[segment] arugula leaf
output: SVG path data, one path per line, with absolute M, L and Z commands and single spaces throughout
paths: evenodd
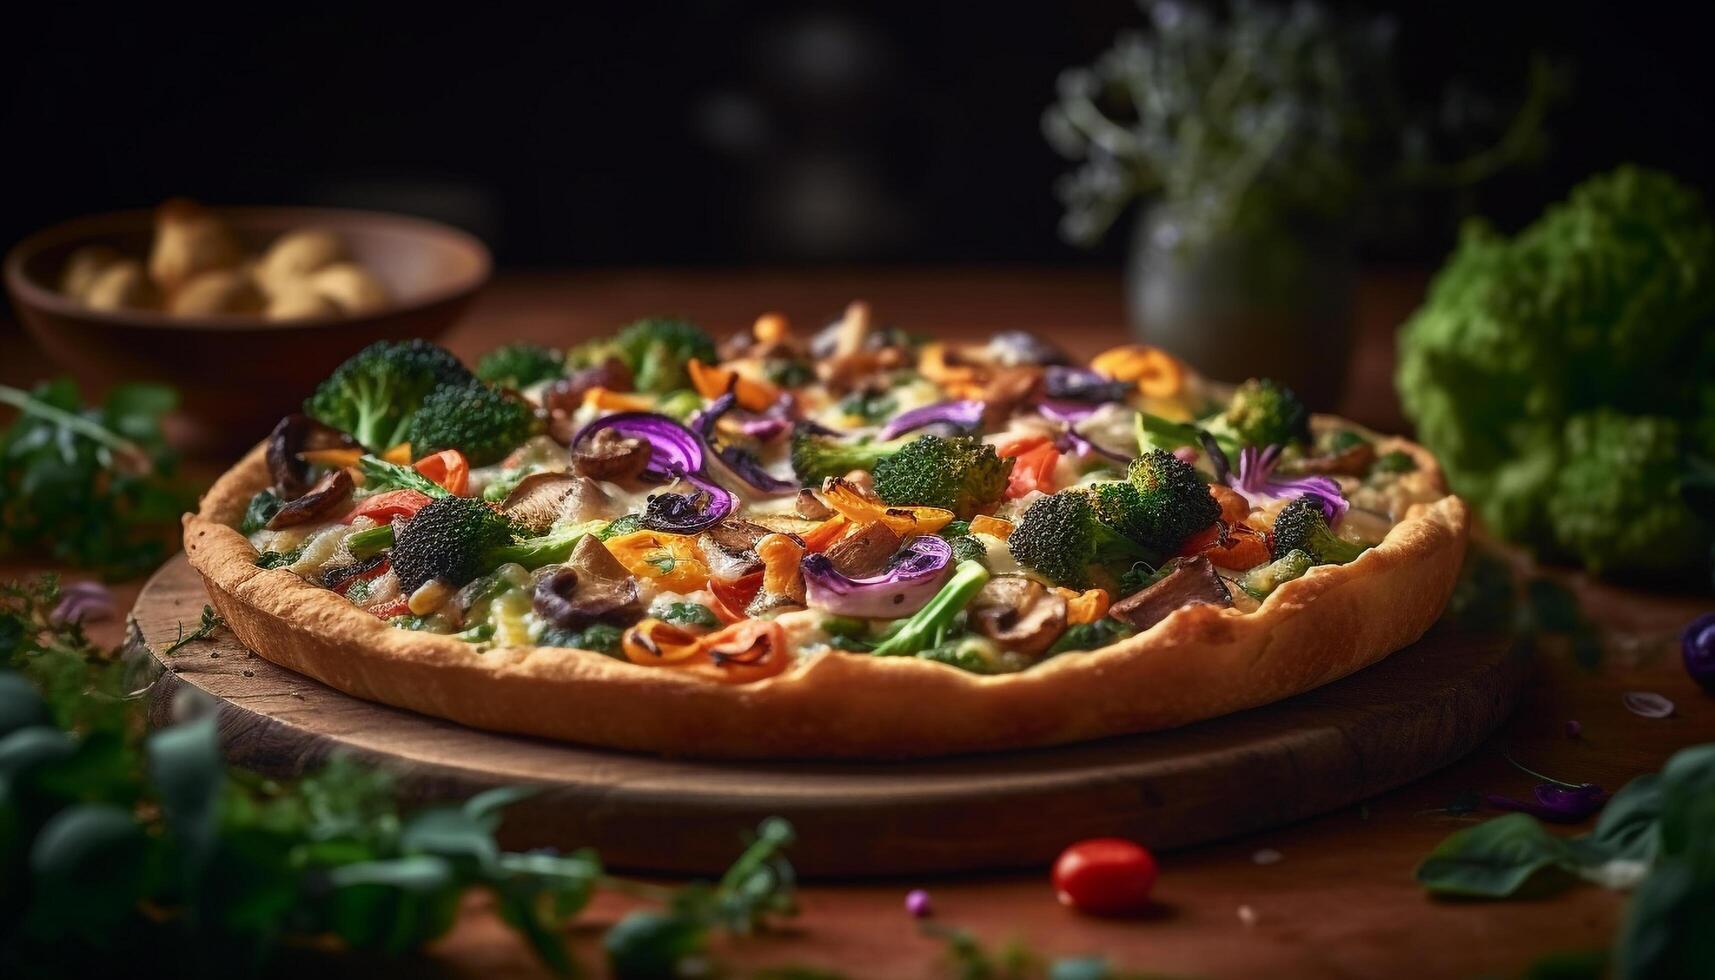
M 372 455 L 366 455 L 359 458 L 358 469 L 363 478 L 362 491 L 364 495 L 399 489 L 415 490 L 434 498 L 449 496 L 449 491 L 411 467 L 388 462 Z

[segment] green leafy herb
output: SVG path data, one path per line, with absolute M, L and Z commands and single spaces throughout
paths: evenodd
M 334 941 L 395 956 L 411 951 L 447 932 L 466 893 L 489 892 L 499 914 L 549 968 L 564 975 L 578 971 L 561 937 L 598 888 L 619 891 L 658 901 L 659 911 L 635 914 L 609 932 L 605 945 L 621 975 L 684 975 L 713 932 L 747 933 L 794 912 L 792 871 L 783 854 L 793 835 L 785 821 L 765 820 L 748 848 L 718 882 L 672 890 L 608 877 L 594 853 L 507 852 L 494 839 L 501 811 L 531 791 L 501 787 L 460 802 L 401 813 L 388 775 L 341 756 L 300 781 L 269 781 L 223 765 L 212 717 L 145 734 L 134 700 L 123 697 L 123 670 L 116 656 L 93 648 L 76 625 L 52 620 L 58 585 L 48 579 L 0 585 L 0 865 L 9 887 L 0 896 L 0 952 L 7 969 L 22 975 L 116 975 L 135 971 L 135 949 L 175 949 L 174 969 L 192 975 L 260 971 L 277 944 Z
M 358 467 L 363 479 L 363 493 L 370 494 L 391 490 L 404 489 L 416 490 L 433 498 L 449 496 L 449 491 L 422 474 L 412 467 L 388 462 L 372 455 L 365 455 L 359 459 Z
M 260 568 L 269 569 L 286 567 L 296 562 L 301 555 L 302 548 L 286 552 L 266 551 L 259 554 L 253 563 Z
M 605 541 L 615 537 L 636 532 L 643 529 L 642 514 L 626 514 L 609 523 L 597 533 L 598 539 Z
M 249 536 L 263 529 L 283 505 L 283 500 L 271 489 L 264 489 L 253 496 L 246 508 L 246 512 L 240 523 L 239 529 L 242 534 Z
M 897 408 L 897 400 L 887 393 L 859 391 L 849 395 L 839 403 L 839 408 L 847 414 L 862 420 L 864 424 L 872 425 L 884 422 L 894 414 Z
M 18 409 L 18 417 L 0 433 L 0 554 L 18 552 L 42 555 L 115 578 L 134 576 L 155 566 L 163 560 L 170 529 L 192 498 L 172 481 L 175 460 L 162 439 L 160 419 L 176 405 L 176 393 L 159 385 L 131 384 L 115 387 L 100 407 L 84 407 L 77 386 L 67 378 L 43 383 L 30 392 L 0 385 L 0 404 Z
M 199 625 L 187 634 L 182 621 L 178 627 L 178 634 L 175 640 L 165 648 L 164 653 L 169 654 L 173 653 L 190 643 L 205 639 L 212 635 L 215 630 L 224 625 L 224 620 L 216 614 L 212 606 L 204 605 Z
M 569 630 L 557 627 L 549 627 L 537 639 L 538 645 L 590 650 L 611 655 L 618 655 L 621 649 L 622 631 L 617 627 L 607 624 L 597 623 L 578 630 Z
M 1380 473 L 1395 474 L 1414 472 L 1417 468 L 1417 463 L 1411 455 L 1401 450 L 1394 450 L 1377 457 L 1372 465 L 1372 472 Z

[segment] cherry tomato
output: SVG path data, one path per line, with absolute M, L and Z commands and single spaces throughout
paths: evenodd
M 390 524 L 398 517 L 411 517 L 432 499 L 419 491 L 408 489 L 400 489 L 376 494 L 363 500 L 341 520 L 345 523 L 352 523 L 357 517 L 367 517 L 381 524 Z
M 1139 911 L 1147 906 L 1158 871 L 1155 860 L 1147 850 L 1132 841 L 1119 838 L 1096 838 L 1075 843 L 1062 852 L 1053 867 L 1052 880 L 1059 902 L 1079 911 L 1099 915 L 1117 915 Z

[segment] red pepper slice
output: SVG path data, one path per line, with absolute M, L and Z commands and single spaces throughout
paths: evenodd
M 389 524 L 399 517 L 410 517 L 432 500 L 429 496 L 417 490 L 401 489 L 376 494 L 363 500 L 341 520 L 350 525 L 357 517 L 367 517 L 379 524 Z
M 409 614 L 408 600 L 402 598 L 390 604 L 369 610 L 374 615 L 381 619 L 386 620 L 394 617 Z
M 1061 454 L 1052 443 L 1046 441 L 1013 457 L 1015 461 L 1005 494 L 1008 499 L 1021 498 L 1034 490 L 1052 494 L 1055 490 L 1054 473 Z
M 454 495 L 463 496 L 468 493 L 470 468 L 467 460 L 458 450 L 448 449 L 427 456 L 413 464 L 415 469 L 424 476 L 445 488 Z

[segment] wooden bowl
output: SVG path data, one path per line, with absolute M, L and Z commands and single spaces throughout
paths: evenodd
M 216 209 L 250 252 L 258 255 L 277 235 L 294 230 L 319 227 L 339 234 L 351 256 L 386 284 L 394 302 L 374 313 L 273 321 L 244 316 L 182 317 L 155 311 L 104 311 L 89 309 L 56 289 L 68 256 L 82 245 L 105 244 L 128 256 L 146 259 L 155 224 L 152 210 L 123 211 L 80 218 L 38 232 L 11 249 L 4 262 L 5 287 L 25 327 L 48 354 L 84 384 L 87 398 L 122 381 L 158 381 L 176 386 L 183 401 L 174 440 L 191 452 L 212 452 L 252 445 L 280 416 L 292 410 L 342 360 L 377 339 L 436 338 L 458 319 L 491 272 L 491 259 L 483 243 L 462 231 L 430 221 L 387 213 L 303 207 L 240 207 Z

